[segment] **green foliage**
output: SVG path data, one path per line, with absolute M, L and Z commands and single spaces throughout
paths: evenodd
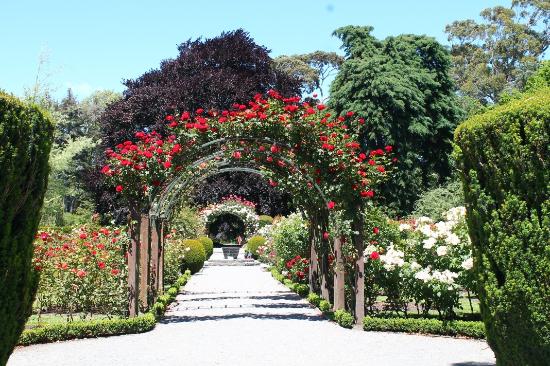
M 181 271 L 189 270 L 192 274 L 196 273 L 201 270 L 203 266 L 206 259 L 206 256 L 204 248 L 200 241 L 187 239 L 182 241 L 182 244 L 185 248 L 185 255 L 181 264 Z
M 61 341 L 73 339 L 90 338 L 105 336 L 140 333 L 150 331 L 155 327 L 156 321 L 154 314 L 148 313 L 134 318 L 122 319 L 107 319 L 87 321 L 77 321 L 60 324 L 50 325 L 43 327 L 39 327 L 23 331 L 19 340 L 18 344 L 23 346 L 40 343 L 44 343 Z
M 485 114 L 477 116 L 460 125 L 455 134 L 457 159 L 460 163 L 468 212 L 467 220 L 474 251 L 474 261 L 479 283 L 480 310 L 487 329 L 487 339 L 496 356 L 499 365 L 545 365 L 550 357 L 550 289 L 548 285 L 550 277 L 550 208 L 549 190 L 550 174 L 548 163 L 550 140 L 550 88 L 543 88 L 536 92 L 526 94 L 523 98 L 495 108 Z
M 355 321 L 353 315 L 346 311 L 342 309 L 341 309 L 334 311 L 334 318 L 337 323 L 341 326 L 345 328 L 352 328 Z
M 294 55 L 289 56 L 283 55 L 278 57 L 273 60 L 275 69 L 299 81 L 302 85 L 301 90 L 306 93 L 310 93 L 317 90 L 323 95 L 323 85 L 325 81 L 337 71 L 344 61 L 343 57 L 334 52 L 316 51 L 308 54 Z
M 273 217 L 272 217 L 268 215 L 260 215 L 259 218 L 259 227 L 261 228 L 267 225 L 271 225 L 273 222 Z
M 478 100 L 483 105 L 498 102 L 504 91 L 508 93 L 515 89 L 521 90 L 529 74 L 533 72 L 550 43 L 550 35 L 548 29 L 549 10 L 547 1 L 529 0 L 512 0 L 512 7 L 498 6 L 481 11 L 482 23 L 478 23 L 471 19 L 454 22 L 446 27 L 446 32 L 452 45 L 451 51 L 453 64 L 452 73 L 462 94 Z
M 192 238 L 196 237 L 202 228 L 202 224 L 199 217 L 197 210 L 191 207 L 185 205 L 176 210 L 170 222 L 173 235 L 180 239 L 185 239 Z
M 530 76 L 526 83 L 525 90 L 528 92 L 537 90 L 546 87 L 550 87 L 550 60 L 544 60 L 540 66 L 534 74 Z
M 324 313 L 330 312 L 332 309 L 332 305 L 326 300 L 322 299 L 319 303 L 319 309 Z
M 198 237 L 197 240 L 200 241 L 204 248 L 205 252 L 206 259 L 210 258 L 210 257 L 213 253 L 213 242 L 210 238 L 205 236 L 200 236 L 202 237 Z
M 274 247 L 279 259 L 278 268 L 282 270 L 287 262 L 299 254 L 302 258 L 307 258 L 309 253 L 308 232 L 306 221 L 298 214 L 292 214 L 277 223 L 273 229 L 272 234 L 274 242 Z
M 166 242 L 165 246 L 164 261 L 164 282 L 170 284 L 175 283 L 182 272 L 182 265 L 184 258 L 186 254 L 186 247 L 182 240 L 169 238 Z
M 23 329 L 25 321 L 30 314 L 37 286 L 38 275 L 31 266 L 33 251 L 33 241 L 39 222 L 41 209 L 46 188 L 48 172 L 48 160 L 53 134 L 53 129 L 49 117 L 34 105 L 26 105 L 12 96 L 0 91 L 0 266 L 1 270 L 0 291 L 0 352 L 0 364 L 5 364 Z
M 331 86 L 331 95 L 329 106 L 342 116 L 349 111 L 354 111 L 368 122 L 363 126 L 362 137 L 363 146 L 366 150 L 383 145 L 393 145 L 398 158 L 395 172 L 380 192 L 389 208 L 399 216 L 404 216 L 412 211 L 415 200 L 422 191 L 443 183 L 451 172 L 449 158 L 452 148 L 451 144 L 452 134 L 461 116 L 451 79 L 448 74 L 450 59 L 448 51 L 434 39 L 426 36 L 404 35 L 378 40 L 371 35 L 372 27 L 347 26 L 336 30 L 334 34 L 342 40 L 347 57 Z
M 367 331 L 402 332 L 441 335 L 467 337 L 479 339 L 485 338 L 485 330 L 483 322 L 467 321 L 444 321 L 433 319 L 394 318 L 381 318 L 365 317 L 363 321 L 363 329 Z
M 294 290 L 299 296 L 304 297 L 308 296 L 309 290 L 309 285 L 305 284 L 297 284 L 294 286 Z
M 452 180 L 444 185 L 423 192 L 415 203 L 412 216 L 417 217 L 426 216 L 438 221 L 444 219 L 443 214 L 453 207 L 464 206 L 464 199 L 462 187 L 460 180 Z
M 317 307 L 319 307 L 320 303 L 322 299 L 318 294 L 314 293 L 309 293 L 307 299 L 310 303 Z
M 252 253 L 253 257 L 256 258 L 258 257 L 258 248 L 266 243 L 266 239 L 262 236 L 252 236 L 248 241 L 246 245 L 246 249 L 251 253 Z

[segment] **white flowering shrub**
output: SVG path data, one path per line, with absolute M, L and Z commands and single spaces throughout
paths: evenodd
M 226 215 L 232 215 L 237 217 L 243 222 L 245 229 L 243 241 L 244 242 L 254 235 L 255 235 L 259 228 L 259 217 L 256 213 L 255 208 L 255 204 L 236 196 L 231 196 L 224 198 L 221 202 L 210 205 L 201 210 L 199 214 L 204 227 L 208 228 L 219 216 Z
M 426 314 L 431 310 L 436 310 L 442 318 L 450 318 L 454 316 L 453 309 L 459 306 L 460 291 L 466 291 L 469 297 L 473 292 L 474 286 L 473 263 L 469 238 L 465 221 L 465 207 L 455 207 L 445 213 L 446 220 L 434 223 L 429 217 L 421 217 L 416 220 L 397 224 L 402 240 L 396 243 L 381 245 L 379 241 L 369 244 L 365 250 L 366 268 L 374 268 L 380 272 L 374 275 L 382 288 L 382 293 L 387 296 L 386 304 L 390 310 L 406 312 L 411 299 L 419 310 Z

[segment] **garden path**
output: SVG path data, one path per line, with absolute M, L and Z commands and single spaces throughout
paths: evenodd
M 17 348 L 7 366 L 42 365 L 94 365 L 227 365 L 319 366 L 323 365 L 442 366 L 494 366 L 494 355 L 485 342 L 472 340 L 343 329 L 337 325 L 324 319 L 320 312 L 276 281 L 260 266 L 208 266 L 193 277 L 167 313 L 166 317 L 153 331 L 141 334 L 71 341 Z

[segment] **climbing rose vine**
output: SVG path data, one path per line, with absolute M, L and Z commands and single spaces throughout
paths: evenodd
M 344 209 L 353 210 L 350 204 L 361 200 L 370 200 L 376 197 L 376 185 L 387 177 L 391 168 L 393 146 L 387 146 L 363 148 L 358 141 L 362 128 L 367 122 L 350 111 L 341 116 L 334 116 L 327 112 L 323 104 L 314 105 L 301 101 L 299 97 L 284 98 L 275 91 L 270 91 L 266 97 L 259 94 L 246 104 L 235 104 L 232 109 L 221 111 L 206 111 L 202 109 L 166 116 L 166 122 L 170 134 L 166 139 L 155 132 L 148 133 L 143 131 L 136 132 L 136 141 L 127 141 L 107 151 L 108 162 L 101 171 L 111 179 L 112 188 L 128 199 L 141 204 L 150 204 L 144 197 L 153 197 L 177 175 L 187 174 L 191 175 L 206 167 L 206 160 L 195 166 L 193 162 L 212 153 L 210 161 L 229 161 L 234 164 L 257 167 L 264 171 L 270 184 L 289 191 L 299 200 L 323 200 L 329 209 L 338 210 Z M 212 144 L 220 139 L 226 139 L 218 144 Z

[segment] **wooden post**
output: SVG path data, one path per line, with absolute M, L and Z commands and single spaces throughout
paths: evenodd
M 151 230 L 150 234 L 151 242 L 151 254 L 150 277 L 150 281 L 149 285 L 151 290 L 152 303 L 156 301 L 158 295 L 159 263 L 159 251 L 160 243 L 159 230 L 160 226 L 156 217 L 153 217 L 150 224 Z
M 139 293 L 139 274 L 140 244 L 139 246 L 140 238 L 140 220 L 139 213 L 132 209 L 130 211 L 128 228 L 130 241 L 127 253 L 128 277 L 128 311 L 130 317 L 136 317 L 139 311 L 139 303 L 138 299 Z
M 142 214 L 140 218 L 140 241 L 139 239 L 140 247 L 139 284 L 139 300 L 140 310 L 144 312 L 148 310 L 149 265 L 150 253 L 150 241 L 149 232 L 150 234 L 149 217 L 147 214 Z
M 160 221 L 159 226 L 159 247 L 158 258 L 159 256 L 158 263 L 158 277 L 157 286 L 158 284 L 157 292 L 159 295 L 163 294 L 164 288 L 164 259 L 165 231 L 165 225 L 164 221 Z
M 328 229 L 328 218 L 326 214 L 321 214 L 319 222 L 315 229 L 315 233 L 316 239 L 320 244 L 321 260 L 320 266 L 321 284 L 321 297 L 327 301 L 332 302 L 333 300 L 331 297 L 332 291 L 330 278 L 329 257 L 329 241 L 323 237 L 323 233 Z
M 309 284 L 310 292 L 315 293 L 319 293 L 319 275 L 318 254 L 316 248 L 317 241 L 315 233 L 316 231 L 316 226 L 318 225 L 315 214 L 310 216 L 309 235 L 310 250 L 309 273 Z
M 338 236 L 334 238 L 334 249 L 336 256 L 336 263 L 334 271 L 334 310 L 343 309 L 345 308 L 345 286 L 344 269 L 345 271 L 344 260 L 342 250 L 342 239 Z
M 365 283 L 364 274 L 365 270 L 364 255 L 363 218 L 359 207 L 359 209 L 352 223 L 353 231 L 358 233 L 353 235 L 354 247 L 358 254 L 355 264 L 355 315 L 356 323 L 362 326 L 365 313 Z

